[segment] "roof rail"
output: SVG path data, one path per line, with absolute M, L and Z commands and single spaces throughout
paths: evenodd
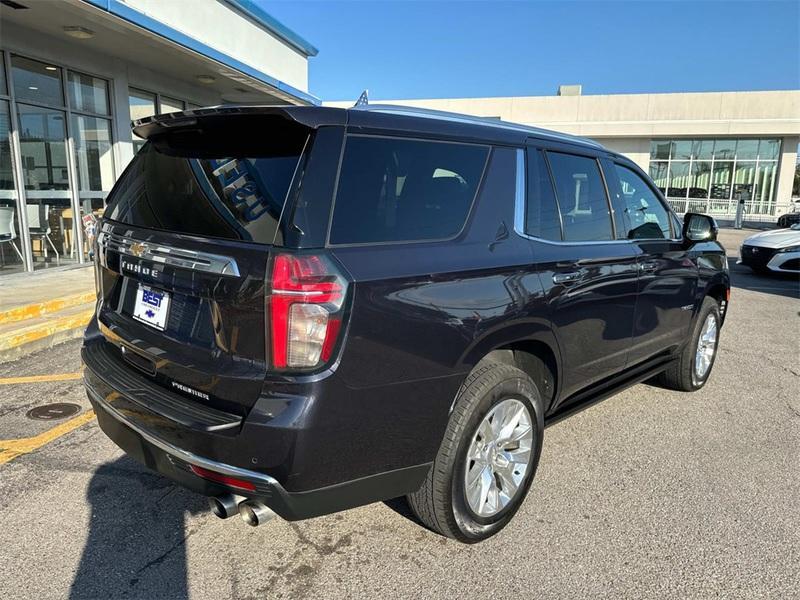
M 547 129 L 498 120 L 493 118 L 476 116 L 424 108 L 385 104 L 362 104 L 358 103 L 349 110 L 359 110 L 434 119 L 445 120 L 465 124 L 471 124 L 516 131 L 541 137 L 570 142 L 578 142 L 600 148 L 604 148 L 601 144 L 592 139 L 558 132 Z

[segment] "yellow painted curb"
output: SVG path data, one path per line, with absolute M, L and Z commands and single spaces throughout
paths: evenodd
M 66 373 L 45 375 L 27 376 L 16 377 L 0 378 L 0 386 L 7 385 L 31 383 L 50 382 L 77 380 L 82 378 L 84 372 L 80 371 L 73 373 Z
M 94 291 L 84 293 L 61 297 L 43 302 L 30 304 L 12 308 L 4 311 L 0 311 L 0 324 L 25 320 L 35 318 L 71 307 L 83 304 L 94 302 L 96 295 Z
M 38 324 L 13 330 L 0 335 L 0 351 L 11 349 L 31 343 L 63 331 L 85 327 L 94 313 L 94 306 L 69 316 L 53 318 Z
M 36 436 L 27 438 L 8 440 L 0 440 L 0 465 L 7 463 L 17 457 L 33 451 L 87 423 L 94 419 L 95 415 L 93 409 L 82 414 Z

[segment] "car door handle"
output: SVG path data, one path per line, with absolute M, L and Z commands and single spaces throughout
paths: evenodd
M 553 275 L 553 282 L 557 284 L 568 284 L 577 282 L 581 280 L 584 276 L 584 271 L 575 271 L 573 272 L 557 273 Z
M 644 261 L 639 264 L 639 271 L 649 273 L 657 271 L 659 264 L 657 261 Z

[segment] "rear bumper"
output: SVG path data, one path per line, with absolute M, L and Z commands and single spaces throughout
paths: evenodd
M 397 470 L 306 492 L 287 492 L 279 482 L 269 475 L 229 465 L 189 452 L 154 435 L 138 424 L 133 422 L 113 406 L 113 402 L 101 397 L 87 384 L 88 395 L 97 415 L 99 425 L 106 435 L 131 457 L 189 489 L 204 495 L 211 496 L 232 493 L 261 501 L 286 520 L 296 520 L 314 517 L 401 495 L 418 488 L 427 474 L 431 464 L 421 465 Z M 252 483 L 257 491 L 248 492 L 204 479 L 194 474 L 191 469 L 192 465 Z
M 191 490 L 209 496 L 231 493 L 260 500 L 286 520 L 309 518 L 407 494 L 418 489 L 429 471 L 432 457 L 420 450 L 420 439 L 407 434 L 395 435 L 395 440 L 382 434 L 382 443 L 366 439 L 362 422 L 345 413 L 349 400 L 362 416 L 365 410 L 359 395 L 345 392 L 328 382 L 324 388 L 295 384 L 281 388 L 274 384 L 247 416 L 226 413 L 176 395 L 120 361 L 105 339 L 90 332 L 82 350 L 85 386 L 103 432 L 133 458 Z M 191 470 L 192 465 L 253 484 L 254 492 L 203 479 Z M 397 432 L 405 425 L 388 421 L 385 426 Z M 398 451 L 399 441 L 403 448 L 414 448 L 414 456 Z M 365 445 L 354 443 L 361 438 Z

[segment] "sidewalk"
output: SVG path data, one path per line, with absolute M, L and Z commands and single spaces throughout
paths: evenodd
M 81 336 L 94 310 L 95 293 L 94 273 L 91 265 L 66 269 L 55 269 L 37 273 L 11 275 L 0 280 L 0 363 L 15 359 L 34 351 L 50 347 L 58 343 Z

